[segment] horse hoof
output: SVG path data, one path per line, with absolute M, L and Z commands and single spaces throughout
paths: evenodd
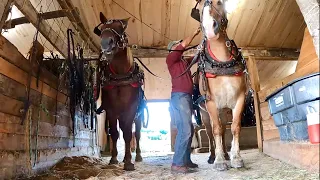
M 213 164 L 215 159 L 214 157 L 209 156 L 209 158 L 207 162 L 210 164 Z
M 134 165 L 135 164 L 129 163 L 125 163 L 124 166 L 124 170 L 128 171 L 132 171 L 135 170 Z
M 118 164 L 119 164 L 119 161 L 115 158 L 111 158 L 110 163 L 109 161 L 109 165 Z
M 224 171 L 228 169 L 228 168 L 227 164 L 223 162 L 224 163 L 214 163 L 214 169 L 218 170 L 219 171 Z
M 236 168 L 240 168 L 244 167 L 244 163 L 242 159 L 235 159 L 231 160 L 231 167 Z
M 135 161 L 138 162 L 142 162 L 143 160 L 141 156 L 142 155 L 136 155 Z

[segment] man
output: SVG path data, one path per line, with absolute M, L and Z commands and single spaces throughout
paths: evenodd
M 192 121 L 192 100 L 193 82 L 192 77 L 190 69 L 186 74 L 176 79 L 172 79 L 171 107 L 178 133 L 177 134 L 174 149 L 175 153 L 174 154 L 172 166 L 171 168 L 172 172 L 183 173 L 187 173 L 189 168 L 196 168 L 199 166 L 193 163 L 190 158 L 191 152 L 191 146 L 192 138 L 194 131 Z M 193 58 L 183 59 L 182 57 L 183 51 L 201 31 L 199 27 L 192 35 L 181 41 L 170 42 L 168 46 L 168 50 L 174 50 L 169 53 L 166 60 L 167 66 L 170 73 L 171 77 L 176 77 L 185 71 L 188 65 L 189 65 Z

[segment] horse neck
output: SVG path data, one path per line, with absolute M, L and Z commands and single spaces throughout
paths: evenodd
M 133 61 L 129 54 L 129 57 L 128 55 L 127 48 L 125 48 L 125 49 L 121 51 L 116 54 L 115 55 L 112 61 L 111 60 L 111 65 L 116 74 L 125 74 L 129 71 L 133 64 Z
M 217 39 L 210 39 L 208 40 L 210 45 L 210 49 L 211 51 L 218 60 L 224 62 L 228 61 L 230 59 L 230 55 L 231 55 L 226 45 L 226 40 L 225 40 L 227 35 L 224 35 L 220 34 L 220 37 Z

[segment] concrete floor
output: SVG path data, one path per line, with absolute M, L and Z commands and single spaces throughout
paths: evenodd
M 222 172 L 214 170 L 211 165 L 206 162 L 207 161 L 208 153 L 200 154 L 192 154 L 192 160 L 199 165 L 199 169 L 195 172 L 184 175 L 172 175 L 170 171 L 170 167 L 172 159 L 172 155 L 152 156 L 149 154 L 144 154 L 144 161 L 135 165 L 136 170 L 131 172 L 123 171 L 123 164 L 115 165 L 108 165 L 109 157 L 99 159 L 85 158 L 84 157 L 73 159 L 69 159 L 53 168 L 50 173 L 36 177 L 30 179 L 48 179 L 52 180 L 57 179 L 77 179 L 100 180 L 125 180 L 129 179 L 150 180 L 185 180 L 212 180 L 241 180 L 260 179 L 266 180 L 270 179 L 293 180 L 300 180 L 319 179 L 319 173 L 310 173 L 304 170 L 298 169 L 290 165 L 284 163 L 260 153 L 255 149 L 253 150 L 245 150 L 241 152 L 245 164 L 245 168 L 237 169 L 230 168 L 229 170 Z M 118 160 L 122 160 L 123 157 L 119 156 Z

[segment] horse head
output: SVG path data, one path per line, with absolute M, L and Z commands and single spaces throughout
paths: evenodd
M 203 5 L 202 16 L 202 22 L 201 22 L 204 34 L 208 39 L 218 39 L 221 33 L 225 34 L 228 22 L 226 15 L 227 14 L 225 10 L 225 0 L 205 0 Z
M 128 42 L 127 36 L 125 32 L 126 29 L 128 25 L 128 22 L 129 18 L 125 19 L 114 19 L 108 20 L 100 11 L 100 19 L 101 23 L 95 27 L 94 32 L 97 35 L 101 38 L 101 47 L 103 55 L 108 59 L 113 59 L 114 55 L 120 52 L 120 51 L 124 51 L 127 46 Z

